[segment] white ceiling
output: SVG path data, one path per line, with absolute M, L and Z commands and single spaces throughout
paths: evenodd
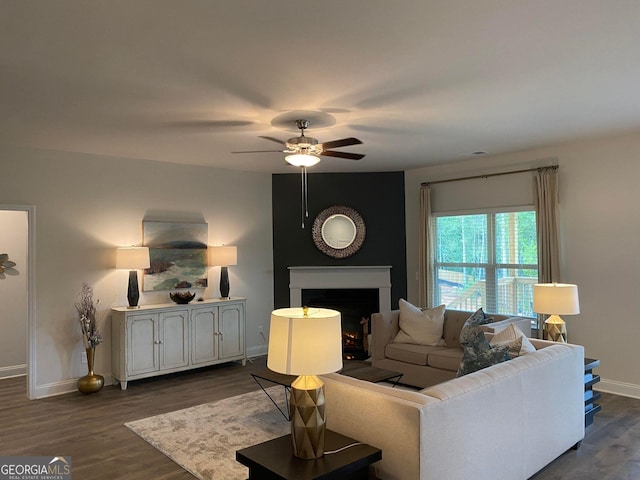
M 230 151 L 272 149 L 278 145 L 258 137 L 264 135 L 285 139 L 295 134 L 270 125 L 273 118 L 293 109 L 328 112 L 336 119 L 333 126 L 306 131 L 321 142 L 355 135 L 363 144 L 341 150 L 367 154 L 360 162 L 325 157 L 314 170 L 330 172 L 363 171 L 395 171 L 461 159 L 478 150 L 496 154 L 590 136 L 640 128 L 640 1 L 634 0 L 325 0 L 0 0 L 0 143 L 265 172 L 291 172 L 278 153 L 232 155 Z

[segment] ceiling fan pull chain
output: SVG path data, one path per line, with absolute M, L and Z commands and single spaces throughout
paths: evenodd
M 304 188 L 305 196 L 304 200 L 305 210 L 305 217 L 307 218 L 309 217 L 308 208 L 308 192 L 307 167 L 305 166 L 303 167 L 304 175 Z
M 305 169 L 303 166 L 301 169 L 301 207 L 302 227 L 304 230 L 305 226 L 305 200 L 306 196 L 305 181 Z

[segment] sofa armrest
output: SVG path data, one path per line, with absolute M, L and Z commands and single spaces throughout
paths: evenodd
M 399 310 L 389 311 L 390 312 L 375 313 L 371 315 L 371 357 L 375 360 L 384 359 L 386 346 L 393 341 L 399 330 Z
M 525 335 L 527 337 L 531 337 L 531 319 L 523 317 L 512 317 L 500 321 L 489 323 L 490 324 L 481 325 L 482 330 L 489 333 L 498 333 L 506 328 L 511 324 L 515 324 Z

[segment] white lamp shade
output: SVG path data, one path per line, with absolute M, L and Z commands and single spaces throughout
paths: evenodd
M 578 291 L 577 286 L 572 284 L 551 283 L 549 284 L 535 284 L 533 292 L 533 308 L 534 312 L 543 314 L 564 315 L 580 314 Z
M 116 269 L 127 269 L 131 270 L 149 268 L 150 264 L 149 247 L 122 247 L 117 249 L 116 254 Z
M 317 375 L 339 371 L 342 367 L 342 346 L 341 317 L 340 312 L 331 309 L 309 308 L 305 318 L 303 308 L 286 308 L 273 311 L 271 315 L 267 367 L 275 372 L 292 375 Z
M 284 158 L 289 164 L 300 167 L 309 167 L 315 165 L 320 162 L 320 158 L 318 156 L 309 154 L 292 154 L 294 155 L 289 155 Z
M 208 248 L 208 258 L 209 266 L 222 266 L 237 265 L 237 246 L 213 246 Z

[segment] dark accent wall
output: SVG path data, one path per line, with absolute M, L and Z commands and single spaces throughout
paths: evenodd
M 392 299 L 392 308 L 397 308 L 398 300 L 406 297 L 406 237 L 404 197 L 404 172 L 386 172 L 382 173 L 308 173 L 308 190 L 309 216 L 305 222 L 305 229 L 301 228 L 301 174 L 276 174 L 272 175 L 273 249 L 274 277 L 274 307 L 279 308 L 289 307 L 289 266 L 317 266 L 346 265 L 350 266 L 391 265 Z M 311 233 L 314 219 L 324 209 L 335 205 L 342 205 L 354 208 L 363 218 L 366 228 L 366 238 L 360 250 L 348 258 L 337 259 L 324 255 L 314 244 Z

